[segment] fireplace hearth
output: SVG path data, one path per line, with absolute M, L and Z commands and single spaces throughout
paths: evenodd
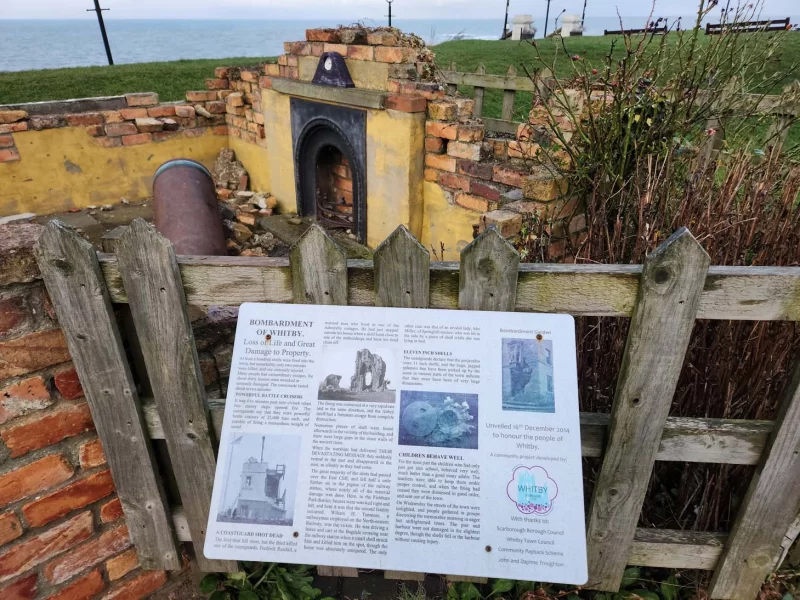
M 314 216 L 325 228 L 347 230 L 355 235 L 359 241 L 365 242 L 367 237 L 366 224 L 366 111 L 300 99 L 291 98 L 291 118 L 298 214 L 305 216 Z

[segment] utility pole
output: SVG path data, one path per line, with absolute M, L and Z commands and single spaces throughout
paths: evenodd
M 502 40 L 506 39 L 507 25 L 508 21 L 508 17 L 510 1 L 511 0 L 507 0 L 506 4 L 505 17 L 503 28 L 503 31 L 500 39 Z
M 95 9 L 87 9 L 87 12 L 96 12 L 102 36 L 109 65 L 114 65 L 109 43 L 103 19 L 102 12 L 111 9 L 102 9 L 99 4 L 99 0 L 94 0 Z
M 392 28 L 392 4 L 394 0 L 386 0 L 386 1 L 388 5 L 388 26 Z
M 584 0 L 583 12 L 582 15 L 581 26 L 582 30 L 584 30 L 585 16 L 587 4 L 588 0 Z
M 547 39 L 547 29 L 549 22 L 549 16 L 550 6 L 551 0 L 547 0 L 547 6 L 545 24 L 543 37 Z

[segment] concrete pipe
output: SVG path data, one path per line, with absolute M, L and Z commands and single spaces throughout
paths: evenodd
M 154 219 L 157 230 L 170 240 L 174 246 L 176 254 L 187 255 L 226 255 L 225 235 L 217 203 L 215 186 L 210 172 L 200 163 L 186 159 L 174 159 L 163 164 L 155 171 L 153 186 L 154 210 Z

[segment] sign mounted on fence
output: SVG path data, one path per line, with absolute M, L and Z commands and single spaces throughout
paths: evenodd
M 210 558 L 281 562 L 585 584 L 587 576 L 574 323 L 571 316 L 510 313 L 243 303 L 240 310 L 204 554 Z

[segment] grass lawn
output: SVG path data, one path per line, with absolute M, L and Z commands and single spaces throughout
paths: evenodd
M 82 67 L 16 72 L 0 72 L 0 104 L 4 104 L 116 95 L 127 93 L 148 91 L 157 92 L 161 101 L 184 100 L 186 91 L 205 89 L 204 80 L 213 76 L 214 67 L 227 65 L 252 66 L 265 62 L 267 58 L 246 58 L 236 57 L 223 59 L 205 59 L 90 67 Z

